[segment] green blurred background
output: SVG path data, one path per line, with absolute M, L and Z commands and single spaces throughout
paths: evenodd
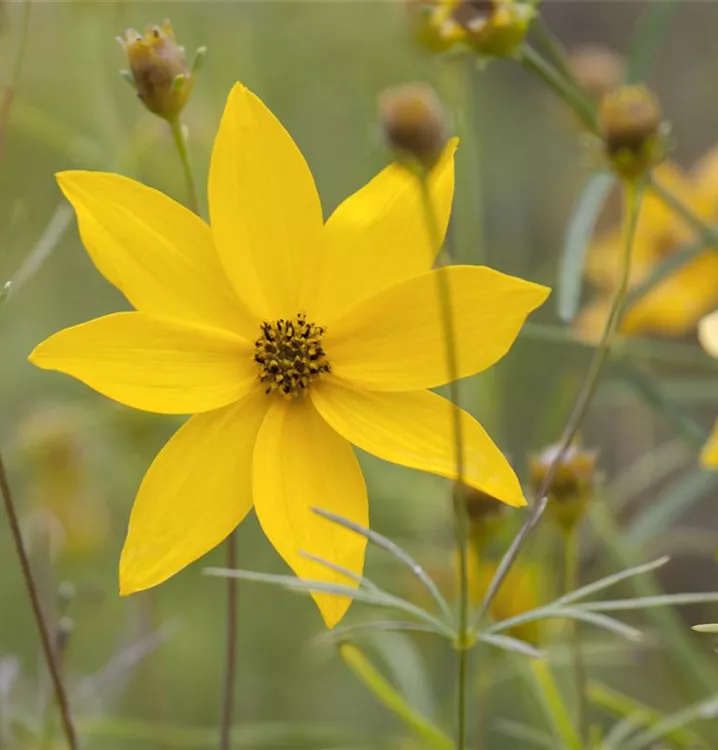
M 182 170 L 166 125 L 143 109 L 117 71 L 126 64 L 114 36 L 169 18 L 187 52 L 206 44 L 208 55 L 185 115 L 194 169 L 203 185 L 218 118 L 233 81 L 241 80 L 262 97 L 289 129 L 313 169 L 327 214 L 388 162 L 375 117 L 376 96 L 385 86 L 418 79 L 434 82 L 455 119 L 459 107 L 464 112 L 455 204 L 455 252 L 459 258 L 553 285 L 566 221 L 588 170 L 577 134 L 565 109 L 514 63 L 498 62 L 482 70 L 462 59 L 438 61 L 414 48 L 401 2 L 33 2 L 27 51 L 0 160 L 0 282 L 12 277 L 63 202 L 53 174 L 68 167 L 107 170 L 128 174 L 183 200 Z M 91 748 L 213 746 L 220 699 L 224 634 L 225 583 L 202 575 L 203 567 L 224 564 L 219 549 L 156 590 L 121 600 L 117 593 L 117 563 L 131 503 L 143 471 L 178 423 L 173 419 L 127 411 L 63 376 L 37 371 L 25 361 L 31 348 L 50 333 L 127 305 L 94 269 L 80 243 L 73 219 L 51 256 L 0 314 L 0 435 L 30 546 L 51 609 L 57 609 L 55 590 L 64 581 L 76 589 L 67 611 L 74 624 L 65 660 L 79 721 Z M 313 643 L 323 626 L 309 599 L 244 583 L 239 594 L 238 747 L 400 747 L 406 731 L 358 685 L 330 647 Z M 672 589 L 712 589 L 715 581 L 711 524 L 715 522 L 715 482 L 695 473 L 695 449 L 676 437 L 676 429 L 610 375 L 584 432 L 586 444 L 601 447 L 601 466 L 609 483 L 641 456 L 650 455 L 643 469 L 635 470 L 628 526 L 658 499 L 666 505 L 640 551 L 652 556 L 675 546 L 680 554 L 665 582 Z M 525 473 L 525 454 L 557 439 L 588 361 L 588 349 L 528 331 L 495 369 L 462 385 L 464 402 Z M 648 74 L 673 125 L 674 157 L 686 166 L 716 141 L 718 96 L 716 91 L 718 8 L 714 2 L 682 2 L 671 17 Z M 451 589 L 449 487 L 445 482 L 361 456 L 368 480 L 374 527 L 410 548 Z M 0 658 L 15 657 L 21 668 L 5 710 L 33 721 L 47 689 L 38 661 L 37 640 L 8 532 L 0 521 Z M 372 642 L 388 674 L 402 681 L 413 702 L 446 721 L 451 695 L 453 660 L 448 647 L 427 637 L 386 636 Z M 626 51 L 638 32 L 647 3 L 545 2 L 544 18 L 568 47 L 597 42 Z M 677 707 L 682 699 L 659 639 L 649 639 L 645 648 L 628 651 L 620 641 L 601 653 L 595 673 L 651 702 Z M 716 372 L 657 364 L 653 354 L 642 364 L 648 372 L 671 378 L 670 392 L 708 428 L 718 408 Z M 493 658 L 487 727 L 499 716 L 531 721 L 536 704 L 514 664 Z M 251 516 L 239 529 L 240 567 L 285 572 Z M 0 82 L 9 80 L 19 38 L 22 4 L 5 3 L 0 41 Z M 405 596 L 415 596 L 410 580 L 390 559 L 371 553 L 368 573 Z M 608 555 L 589 539 L 585 575 L 595 577 L 616 569 Z M 694 346 L 692 341 L 655 345 L 675 358 Z M 687 613 L 688 622 L 718 619 L 718 612 L 707 607 Z M 552 299 L 533 320 L 557 325 Z M 492 732 L 486 748 L 519 747 Z M 555 538 L 545 532 L 533 550 L 550 550 Z M 348 618 L 357 621 L 370 615 L 355 604 Z M 51 513 L 65 520 L 65 543 Z M 474 667 L 489 663 L 489 653 L 479 652 Z M 697 643 L 712 660 L 711 642 Z M 207 733 L 178 731 L 181 727 L 207 728 Z M 153 735 L 145 721 L 164 726 Z M 689 685 L 685 697 L 702 695 Z M 663 455 L 676 465 L 666 472 Z

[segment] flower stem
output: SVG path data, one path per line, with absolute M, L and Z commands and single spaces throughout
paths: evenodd
M 234 702 L 236 675 L 236 642 L 237 620 L 237 579 L 230 576 L 227 580 L 227 605 L 225 665 L 225 669 L 220 727 L 220 750 L 230 750 L 231 744 L 231 732 Z M 227 551 L 227 569 L 234 570 L 237 566 L 236 532 L 233 532 L 228 538 L 225 544 Z
M 452 424 L 456 469 L 456 481 L 460 487 L 465 477 L 463 431 L 459 402 L 456 340 L 449 282 L 446 270 L 447 260 L 442 250 L 442 240 L 430 189 L 428 172 L 422 171 L 420 179 L 422 206 L 432 247 L 436 249 L 437 267 L 437 291 L 444 330 L 445 350 L 452 416 Z M 469 640 L 469 617 L 467 555 L 467 520 L 465 505 L 455 498 L 453 508 L 455 537 L 458 557 L 459 575 L 459 599 L 457 651 L 458 656 L 457 675 L 457 750 L 464 750 L 466 742 L 467 665 Z
M 31 4 L 30 0 L 24 0 L 23 5 L 22 25 L 19 36 L 19 43 L 14 61 L 10 80 L 3 93 L 0 102 L 0 157 L 2 156 L 9 119 L 26 52 L 29 36 L 30 16 Z
M 20 526 L 3 459 L 0 454 L 0 490 L 7 514 L 26 589 L 29 596 L 35 621 L 39 633 L 44 658 L 49 672 L 60 714 L 63 730 L 70 750 L 77 750 L 78 745 L 77 737 L 72 719 L 66 690 L 62 680 L 61 673 L 47 622 L 41 607 L 38 590 L 23 541 Z
M 597 387 L 602 368 L 609 354 L 616 333 L 627 294 L 632 246 L 634 241 L 641 196 L 641 187 L 634 183 L 626 182 L 624 186 L 625 201 L 624 212 L 625 237 L 620 279 L 600 342 L 595 351 L 583 384 L 561 438 L 557 452 L 536 494 L 536 503 L 529 517 L 515 537 L 500 563 L 480 607 L 477 618 L 482 619 L 488 611 L 509 571 L 532 532 L 542 517 L 548 502 L 547 492 L 561 464 L 587 413 Z
M 581 643 L 580 624 L 577 620 L 568 620 L 568 625 L 570 632 L 573 668 L 577 702 L 577 721 L 580 737 L 584 747 L 588 747 L 589 728 L 588 715 L 587 676 Z M 564 535 L 564 581 L 565 593 L 567 594 L 577 589 L 579 584 L 579 567 L 580 563 L 579 546 L 579 526 L 576 525 Z
M 522 52 L 520 61 L 524 68 L 536 75 L 545 83 L 563 100 L 572 108 L 589 132 L 598 135 L 600 130 L 594 109 L 591 105 L 582 91 L 552 66 L 544 60 L 542 56 L 526 44 Z
M 189 208 L 199 215 L 199 205 L 196 187 L 188 151 L 186 138 L 182 124 L 179 115 L 172 120 L 168 121 L 182 164 L 188 193 Z

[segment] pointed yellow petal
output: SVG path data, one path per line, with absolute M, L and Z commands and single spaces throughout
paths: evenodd
M 621 332 L 631 335 L 647 332 L 654 332 L 673 337 L 682 336 L 693 331 L 700 320 L 718 306 L 718 285 L 715 280 L 718 279 L 718 255 L 712 250 L 705 253 L 670 275 L 654 287 L 632 307 L 626 311 L 621 323 Z
M 368 526 L 368 501 L 362 472 L 350 444 L 325 423 L 307 398 L 289 402 L 275 398 L 260 431 L 255 449 L 253 471 L 253 493 L 256 512 L 262 527 L 269 540 L 297 575 L 301 578 L 355 586 L 350 579 L 302 556 L 300 552 L 311 553 L 360 575 L 363 569 L 366 539 L 320 517 L 311 511 L 311 507 L 320 507 L 364 526 Z M 343 617 L 351 602 L 349 598 L 317 593 L 314 598 L 328 627 L 332 627 Z
M 709 437 L 701 452 L 700 459 L 701 466 L 708 469 L 714 469 L 718 468 L 718 422 L 717 420 Z
M 387 167 L 363 188 L 343 202 L 330 217 L 325 228 L 324 251 L 321 271 L 317 276 L 317 288 L 304 300 L 302 306 L 325 324 L 348 310 L 358 302 L 400 281 L 429 270 L 433 265 L 437 248 L 432 246 L 422 208 L 420 185 L 417 176 L 395 162 Z M 454 189 L 454 154 L 458 140 L 452 139 L 430 177 L 431 192 L 442 238 L 448 226 Z
M 323 220 L 320 202 L 311 173 L 302 155 L 289 134 L 262 101 L 240 84 L 236 84 L 230 93 L 213 149 L 209 179 L 209 199 L 212 229 L 220 257 L 238 294 L 255 313 L 263 318 L 274 318 L 296 314 L 301 286 L 306 275 L 315 273 Z
M 173 319 L 136 312 L 128 312 L 109 315 L 56 333 L 37 347 L 30 356 L 30 361 L 40 368 L 69 374 L 104 395 L 131 407 L 159 413 L 186 414 L 212 410 L 239 400 L 258 384 L 251 346 L 238 336 L 221 330 L 181 323 Z
M 400 283 L 366 300 L 328 328 L 324 346 L 334 375 L 370 389 L 396 391 L 416 390 L 434 387 L 448 382 L 445 348 L 445 337 L 438 298 L 436 274 L 443 271 L 431 271 Z M 450 284 L 459 377 L 466 377 L 489 367 L 506 354 L 516 338 L 528 314 L 546 299 L 550 289 L 484 267 L 454 266 L 444 270 Z
M 324 378 L 311 388 L 311 398 L 322 417 L 341 435 L 359 448 L 388 461 L 456 480 L 456 465 L 452 423 L 452 406 L 449 401 L 429 391 L 405 393 L 370 392 L 349 387 L 332 378 Z M 508 462 L 478 422 L 467 413 L 462 411 L 462 429 L 464 445 L 464 483 L 488 494 L 511 506 L 518 507 L 526 504 L 518 479 Z
M 243 332 L 252 338 L 258 325 L 241 304 L 230 286 L 214 249 L 211 231 L 201 218 L 168 197 L 131 179 L 112 174 L 76 171 L 58 174 L 58 181 L 63 192 L 76 211 L 80 234 L 88 252 L 100 272 L 125 295 L 134 307 L 143 312 L 164 315 L 202 324 Z
M 229 407 L 192 417 L 172 438 L 156 458 L 143 480 L 130 517 L 128 533 L 120 561 L 120 593 L 126 595 L 149 588 L 163 582 L 216 546 L 234 530 L 251 508 L 251 465 L 253 448 L 258 430 L 268 405 L 266 395 L 258 392 Z
M 699 321 L 698 330 L 698 337 L 701 345 L 707 353 L 713 357 L 718 358 L 718 310 L 705 316 Z

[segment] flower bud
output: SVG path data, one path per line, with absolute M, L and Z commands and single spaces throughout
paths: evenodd
M 132 29 L 128 30 L 123 38 L 117 37 L 126 54 L 129 67 L 129 78 L 140 99 L 148 110 L 165 119 L 172 120 L 178 116 L 188 101 L 193 87 L 194 77 L 187 65 L 183 48 L 177 44 L 170 22 L 165 20 L 161 26 L 154 25 L 148 28 L 144 36 Z
M 597 451 L 585 450 L 574 444 L 569 447 L 559 465 L 547 490 L 549 502 L 547 512 L 565 533 L 570 533 L 575 528 L 582 518 L 588 503 L 594 494 L 596 482 L 596 464 L 598 455 Z M 537 493 L 542 486 L 550 469 L 556 458 L 560 446 L 551 445 L 538 455 L 529 456 L 529 469 L 532 488 Z
M 467 43 L 480 54 L 497 57 L 508 57 L 515 53 L 524 40 L 535 14 L 534 5 L 514 0 L 459 0 L 455 5 L 452 14 L 453 20 L 465 31 Z
M 440 53 L 448 50 L 457 43 L 463 40 L 465 35 L 463 31 L 453 20 L 451 16 L 455 0 L 406 0 L 406 8 L 413 37 L 416 43 L 425 50 L 432 53 Z
M 387 89 L 380 95 L 378 105 L 380 120 L 390 146 L 396 151 L 399 158 L 415 162 L 424 169 L 428 171 L 436 164 L 448 139 L 448 127 L 443 107 L 436 93 L 430 86 L 420 83 L 414 83 Z
M 663 148 L 662 137 L 663 124 L 661 107 L 655 95 L 643 85 L 623 86 L 604 97 L 599 108 L 599 122 L 602 133 L 605 151 L 615 171 L 624 179 L 635 180 L 645 175 L 661 158 Z
M 498 533 L 506 520 L 508 514 L 509 506 L 490 495 L 462 484 L 454 484 L 453 497 L 455 503 L 464 505 L 469 527 L 469 535 L 473 543 L 478 547 L 482 547 Z
M 600 102 L 606 94 L 618 88 L 622 83 L 625 73 L 625 61 L 623 57 L 609 48 L 598 46 L 584 46 L 571 53 L 569 60 L 569 67 L 576 81 L 594 101 Z

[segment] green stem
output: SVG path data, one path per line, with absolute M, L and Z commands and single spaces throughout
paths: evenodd
M 625 198 L 624 217 L 626 232 L 620 279 L 599 346 L 595 351 L 582 387 L 563 433 L 555 457 L 535 495 L 536 503 L 532 512 L 516 536 L 502 559 L 485 595 L 477 616 L 477 622 L 485 616 L 512 566 L 545 511 L 548 500 L 547 493 L 562 462 L 582 423 L 594 396 L 603 366 L 608 357 L 620 319 L 628 287 L 632 244 L 635 237 L 640 197 L 640 190 L 636 184 L 626 182 L 624 186 Z
M 437 251 L 437 290 L 445 337 L 445 352 L 450 395 L 457 484 L 461 488 L 465 476 L 463 428 L 459 403 L 456 339 L 450 288 L 442 247 L 443 243 L 430 190 L 428 173 L 424 170 L 420 175 L 420 185 L 423 211 L 432 246 Z M 469 609 L 467 555 L 467 522 L 465 505 L 460 500 L 460 493 L 456 493 L 459 497 L 454 500 L 454 526 L 459 568 L 459 601 L 457 651 L 458 656 L 457 675 L 458 706 L 457 711 L 457 750 L 464 750 L 466 742 L 467 665 L 469 641 Z
M 688 683 L 699 684 L 701 695 L 715 694 L 718 689 L 718 674 L 712 660 L 706 659 L 704 650 L 697 645 L 693 635 L 680 615 L 671 607 L 657 607 L 645 609 L 645 615 L 662 634 L 666 655 L 670 656 L 677 668 L 675 673 L 686 687 Z M 626 537 L 613 514 L 609 502 L 598 502 L 592 505 L 590 516 L 591 526 L 603 542 L 607 554 L 622 567 L 631 567 L 641 563 L 640 554 Z M 658 596 L 663 593 L 654 573 L 633 577 L 630 582 L 636 597 Z M 713 735 L 706 721 L 705 732 Z
M 573 77 L 573 74 L 568 63 L 568 58 L 566 50 L 563 44 L 553 33 L 543 20 L 542 16 L 538 14 L 532 25 L 531 29 L 547 55 L 551 64 L 555 67 L 557 71 L 567 79 L 576 88 L 580 89 L 580 87 Z
M 29 37 L 30 15 L 31 4 L 30 0 L 24 0 L 21 30 L 19 36 L 19 42 L 9 82 L 4 91 L 0 103 L 0 158 L 3 153 L 6 133 L 13 102 L 19 81 L 23 63 L 25 56 Z
M 662 363 L 684 366 L 695 366 L 713 371 L 718 369 L 718 362 L 710 357 L 701 349 L 686 343 L 637 338 L 615 334 L 612 347 L 612 358 L 618 360 L 656 360 Z M 570 329 L 550 324 L 527 322 L 520 333 L 526 339 L 549 343 L 568 345 L 583 349 L 593 349 L 591 342 L 581 338 Z M 628 293 L 625 309 L 627 309 L 632 296 Z
M 569 80 L 550 65 L 532 48 L 526 45 L 521 54 L 520 61 L 524 68 L 536 75 L 545 83 L 563 100 L 572 108 L 589 132 L 599 135 L 599 128 L 594 109 L 580 90 L 575 88 Z
M 199 214 L 199 202 L 194 178 L 188 151 L 186 138 L 179 115 L 175 119 L 168 121 L 182 164 L 187 188 L 189 205 L 192 211 Z
M 33 574 L 23 539 L 13 497 L 2 457 L 0 454 L 0 494 L 3 499 L 25 586 L 28 594 L 39 635 L 44 658 L 51 680 L 60 715 L 63 729 L 69 750 L 77 750 L 78 743 L 65 686 L 63 682 L 54 644 L 46 618 L 41 606 L 37 583 Z
M 230 750 L 236 677 L 237 647 L 236 641 L 237 621 L 237 578 L 227 577 L 227 613 L 226 627 L 225 670 L 222 699 L 222 711 L 220 721 L 220 739 L 219 746 L 220 750 Z M 225 543 L 227 550 L 227 568 L 233 570 L 237 568 L 237 555 L 236 532 L 232 532 Z
M 588 747 L 589 726 L 586 671 L 581 643 L 580 623 L 576 620 L 569 620 L 571 647 L 574 677 L 576 692 L 578 725 L 581 739 L 584 747 Z M 579 568 L 580 562 L 578 525 L 565 534 L 564 541 L 564 580 L 565 594 L 575 591 L 579 585 Z

